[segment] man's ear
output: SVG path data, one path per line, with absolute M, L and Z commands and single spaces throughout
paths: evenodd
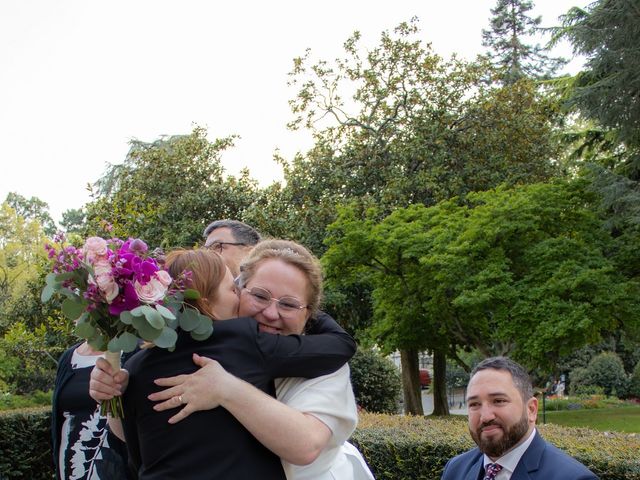
M 538 410 L 538 399 L 535 397 L 531 397 L 527 403 L 527 413 L 530 425 L 531 424 L 535 424 L 536 422 Z

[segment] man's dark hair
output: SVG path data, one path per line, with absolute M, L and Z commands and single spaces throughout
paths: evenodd
M 533 389 L 530 377 L 523 367 L 507 357 L 497 356 L 499 357 L 490 357 L 480 362 L 471 372 L 471 378 L 480 371 L 489 369 L 500 370 L 505 370 L 510 373 L 515 386 L 519 391 L 522 397 L 525 402 L 533 397 Z
M 212 231 L 219 228 L 229 228 L 231 231 L 235 241 L 243 243 L 249 246 L 255 246 L 261 239 L 260 234 L 252 227 L 240 221 L 227 219 L 217 220 L 209 224 L 205 229 L 203 235 L 205 240 Z

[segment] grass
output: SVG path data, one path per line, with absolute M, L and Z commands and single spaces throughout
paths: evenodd
M 640 406 L 623 406 L 619 407 L 594 409 L 568 410 L 546 412 L 546 423 L 551 423 L 559 425 L 574 427 L 586 427 L 601 431 L 613 431 L 629 433 L 640 433 Z M 542 411 L 538 411 L 538 421 L 542 423 Z
M 44 392 L 39 391 L 29 395 L 16 395 L 0 392 L 0 411 L 34 407 L 51 405 L 52 395 L 52 391 Z

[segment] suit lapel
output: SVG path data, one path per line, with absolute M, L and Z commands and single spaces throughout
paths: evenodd
M 518 463 L 514 472 L 510 480 L 529 480 L 532 478 L 529 473 L 537 471 L 540 467 L 542 457 L 545 447 L 545 443 L 537 431 L 532 442 L 527 449 Z
M 480 474 L 484 471 L 483 462 L 483 457 L 482 453 L 480 455 L 469 470 L 468 470 L 467 474 L 464 478 L 464 480 L 482 480 L 482 475 Z

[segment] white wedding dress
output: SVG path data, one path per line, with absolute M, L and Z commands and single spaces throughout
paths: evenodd
M 310 379 L 296 378 L 276 379 L 276 388 L 278 400 L 297 410 L 313 415 L 327 425 L 332 432 L 332 436 L 326 448 L 313 463 L 305 466 L 294 465 L 283 461 L 283 466 L 288 480 L 375 480 L 360 452 L 347 441 L 357 426 L 357 408 L 350 380 L 350 373 L 348 365 L 344 366 L 332 374 Z

